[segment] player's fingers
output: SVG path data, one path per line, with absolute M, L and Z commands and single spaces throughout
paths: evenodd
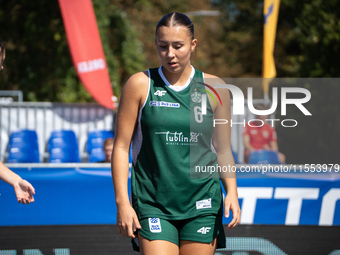
M 231 222 L 228 225 L 227 229 L 231 229 L 237 226 L 240 222 L 240 210 L 236 209 L 232 210 L 233 214 L 233 218 Z
M 136 215 L 133 219 L 134 232 L 135 231 L 138 229 L 141 229 L 141 226 L 137 217 Z
M 28 191 L 32 194 L 35 194 L 35 188 L 29 183 L 28 187 Z
M 230 203 L 225 203 L 225 210 L 224 214 L 226 218 L 229 218 L 230 210 Z
M 32 192 L 29 191 L 29 194 L 28 198 L 31 203 L 34 202 L 34 198 Z
M 133 228 L 133 224 L 134 225 L 132 222 L 131 224 L 127 224 L 127 230 L 126 228 L 127 236 L 131 238 L 135 238 L 136 237 L 134 233 L 135 232 Z
M 237 225 L 235 225 L 237 220 L 235 219 L 237 218 L 233 217 L 232 221 L 229 223 L 227 229 L 231 229 L 236 226 Z
M 127 233 L 125 226 L 121 225 L 120 227 L 119 225 L 119 233 L 124 236 L 128 236 Z
M 122 235 L 123 235 L 122 232 L 121 227 L 118 223 L 117 226 L 117 232 Z

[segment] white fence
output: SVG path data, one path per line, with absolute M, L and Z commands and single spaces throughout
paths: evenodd
M 75 131 L 78 141 L 80 154 L 83 161 L 86 161 L 87 155 L 85 151 L 85 145 L 87 140 L 88 132 L 95 129 L 104 130 L 113 130 L 114 112 L 97 104 L 87 103 L 74 103 L 70 104 L 64 103 L 56 103 L 40 102 L 36 103 L 30 102 L 23 102 L 19 103 L 12 103 L 4 105 L 0 105 L 0 123 L 1 159 L 2 161 L 8 156 L 7 146 L 11 132 L 21 129 L 25 129 L 36 130 L 38 137 L 40 158 L 41 162 L 46 161 L 47 157 L 46 149 L 46 145 L 52 131 L 62 129 Z
M 46 152 L 46 144 L 52 131 L 61 129 L 72 130 L 76 133 L 78 140 L 81 157 L 83 162 L 87 160 L 87 154 L 85 151 L 85 145 L 87 140 L 88 132 L 97 129 L 113 130 L 114 124 L 114 112 L 97 104 L 87 103 L 71 103 L 73 104 L 40 102 L 35 103 L 27 102 L 12 103 L 4 105 L 0 105 L 0 124 L 1 158 L 2 162 L 8 155 L 7 146 L 11 132 L 20 129 L 27 129 L 36 130 L 38 135 L 40 156 L 41 162 L 46 162 L 48 155 Z M 243 163 L 244 149 L 242 135 L 244 128 L 242 124 L 246 120 L 254 118 L 254 115 L 248 109 L 247 105 L 245 105 L 245 115 L 232 115 L 232 120 L 235 124 L 231 129 L 231 141 L 233 150 L 238 154 L 239 163 Z M 263 100 L 253 100 L 253 104 L 263 103 Z

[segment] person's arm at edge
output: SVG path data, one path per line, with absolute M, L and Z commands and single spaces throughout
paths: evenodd
M 231 148 L 230 137 L 231 130 L 230 125 L 224 124 L 218 124 L 214 127 L 213 140 L 213 144 L 217 154 L 218 160 L 218 164 L 221 166 L 226 166 L 230 165 L 230 167 L 235 166 L 234 158 L 233 157 Z M 221 175 L 221 180 L 227 195 L 224 201 L 225 211 L 225 217 L 229 218 L 229 211 L 231 210 L 233 214 L 233 219 L 228 225 L 227 230 L 231 229 L 235 227 L 240 223 L 240 219 L 241 211 L 239 206 L 237 188 L 236 177 L 235 173 L 227 173 L 227 175 Z M 214 118 L 219 119 L 227 119 L 229 124 L 231 119 L 230 106 L 230 97 L 228 89 L 217 89 L 221 98 L 223 106 L 222 107 L 219 103 L 214 113 Z M 213 78 L 212 81 L 224 84 L 222 80 L 215 76 L 207 74 L 205 74 L 205 78 Z
M 18 175 L 9 169 L 0 161 L 0 179 L 12 186 L 13 186 L 17 199 L 18 203 L 28 204 L 35 201 L 34 200 L 33 194 L 35 194 L 35 190 L 33 186 L 28 182 L 24 180 Z
M 140 227 L 137 216 L 130 203 L 128 193 L 129 154 L 129 151 L 134 129 L 136 125 L 138 116 L 138 112 L 141 106 L 142 98 L 145 93 L 145 89 L 148 87 L 143 85 L 148 81 L 146 73 L 141 72 L 130 77 L 123 89 L 120 100 L 117 116 L 115 134 L 115 140 L 112 153 L 111 162 L 111 167 L 113 183 L 115 195 L 115 200 L 117 207 L 117 225 L 119 233 L 125 236 L 135 238 L 134 232 Z

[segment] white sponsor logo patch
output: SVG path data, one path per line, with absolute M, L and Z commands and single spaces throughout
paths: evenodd
M 148 104 L 152 107 L 164 107 L 179 108 L 180 106 L 180 104 L 178 103 L 167 102 L 161 101 L 152 101 Z
M 196 232 L 204 234 L 208 233 L 211 228 L 209 227 L 203 227 L 201 228 Z
M 155 95 L 161 96 L 165 95 L 166 91 L 157 90 L 154 94 Z
M 199 201 L 196 201 L 196 209 L 198 209 L 211 208 L 211 198 L 203 200 Z
M 197 145 L 199 136 L 203 134 L 200 133 L 190 132 L 190 138 L 184 135 L 183 132 L 174 131 L 176 132 L 174 132 L 167 131 L 163 132 L 155 132 L 155 135 L 162 135 L 165 139 L 166 144 L 169 145 Z
M 160 219 L 158 218 L 151 218 L 147 219 L 149 220 L 149 227 L 151 232 L 154 233 L 160 233 L 162 231 L 161 228 Z

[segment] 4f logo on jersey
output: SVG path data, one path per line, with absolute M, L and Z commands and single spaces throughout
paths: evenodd
M 154 94 L 154 95 L 161 96 L 165 95 L 166 91 L 157 90 Z
M 209 227 L 203 227 L 201 228 L 197 231 L 198 233 L 207 234 L 211 228 Z

